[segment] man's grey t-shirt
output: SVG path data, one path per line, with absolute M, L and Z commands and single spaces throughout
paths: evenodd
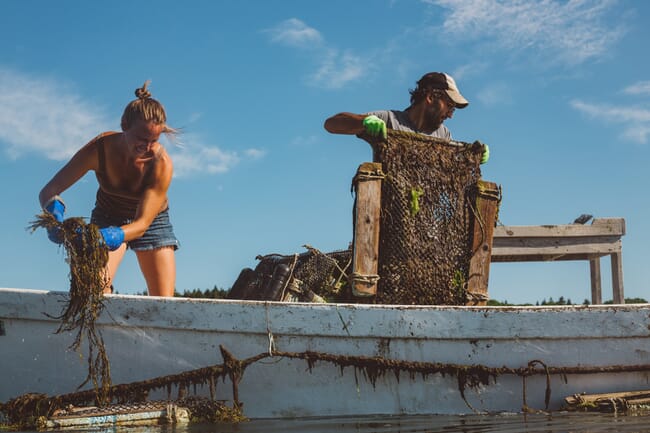
M 451 140 L 451 134 L 448 128 L 443 124 L 436 130 L 429 134 L 417 130 L 410 120 L 406 111 L 390 110 L 382 110 L 378 111 L 373 111 L 366 114 L 367 115 L 374 115 L 383 120 L 388 128 L 401 131 L 413 132 L 433 137 Z

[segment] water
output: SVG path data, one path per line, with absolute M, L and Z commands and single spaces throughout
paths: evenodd
M 254 420 L 238 424 L 192 424 L 181 426 L 171 426 L 140 428 L 125 428 L 93 430 L 94 433 L 259 433 L 412 433 L 418 432 L 473 433 L 497 432 L 502 433 L 520 432 L 567 433 L 626 432 L 650 432 L 650 415 L 623 415 L 592 413 L 554 413 L 529 415 L 515 414 L 452 416 L 419 416 L 297 419 L 269 420 Z

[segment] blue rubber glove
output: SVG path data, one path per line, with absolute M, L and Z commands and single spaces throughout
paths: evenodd
M 378 117 L 374 115 L 369 115 L 363 119 L 363 125 L 367 133 L 372 136 L 377 137 L 387 138 L 386 125 L 384 121 Z
M 104 241 L 104 245 L 111 251 L 117 250 L 124 241 L 125 234 L 123 230 L 119 227 L 113 226 L 102 228 L 99 231 L 102 236 Z
M 49 213 L 55 218 L 57 222 L 62 223 L 64 219 L 65 209 L 65 205 L 60 197 L 58 195 L 51 198 L 47 203 L 44 210 Z M 63 234 L 62 230 L 58 227 L 47 228 L 48 239 L 54 243 L 59 244 L 63 243 Z
M 54 196 L 46 203 L 45 210 L 54 216 L 58 223 L 63 222 L 64 218 L 65 209 L 65 205 L 62 200 L 59 196 Z
M 484 147 L 483 150 L 482 158 L 481 159 L 480 164 L 484 164 L 488 162 L 490 154 L 489 146 L 487 144 L 483 144 Z

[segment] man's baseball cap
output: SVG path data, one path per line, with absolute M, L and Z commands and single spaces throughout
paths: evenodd
M 465 97 L 463 97 L 459 91 L 454 79 L 449 74 L 438 72 L 431 72 L 424 75 L 417 83 L 419 89 L 437 89 L 444 90 L 453 102 L 457 108 L 461 109 L 466 107 L 469 103 Z

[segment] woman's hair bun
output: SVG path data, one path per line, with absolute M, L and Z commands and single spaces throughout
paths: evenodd
M 143 85 L 142 87 L 136 89 L 135 92 L 136 97 L 140 99 L 146 99 L 151 98 L 151 94 L 147 89 L 148 84 L 149 86 L 150 80 L 147 80 Z

